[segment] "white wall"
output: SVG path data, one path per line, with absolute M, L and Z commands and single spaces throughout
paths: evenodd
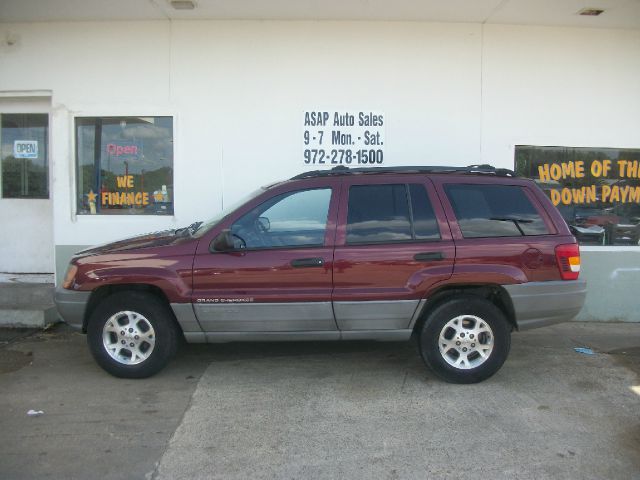
M 316 109 L 370 109 L 385 112 L 385 157 L 389 165 L 436 163 L 450 164 L 477 160 L 479 151 L 480 89 L 480 30 L 479 26 L 411 23 L 315 22 L 181 22 L 174 25 L 172 47 L 172 98 L 181 113 L 180 137 L 184 170 L 176 174 L 190 179 L 177 185 L 176 200 L 187 197 L 190 191 L 202 192 L 189 207 L 197 219 L 208 216 L 218 205 L 219 192 L 223 188 L 226 199 L 232 201 L 250 189 L 309 169 L 302 161 L 303 110 Z
M 640 148 L 640 34 L 640 30 L 568 29 L 560 28 L 487 25 L 484 29 L 482 94 L 482 162 L 513 167 L 513 146 L 519 144 L 532 145 Z
M 503 167 L 513 167 L 513 144 L 526 144 L 619 147 L 640 147 L 640 31 L 389 22 L 286 22 L 160 21 L 156 22 L 99 22 L 0 24 L 0 39 L 10 32 L 20 40 L 15 46 L 0 46 L 0 90 L 48 89 L 52 91 L 52 146 L 55 237 L 56 245 L 88 245 L 147 231 L 184 224 L 214 215 L 223 201 L 231 202 L 255 187 L 306 170 L 302 162 L 302 112 L 306 109 L 373 109 L 386 113 L 385 163 L 389 165 L 490 163 Z M 74 216 L 73 115 L 148 115 L 175 114 L 175 217 Z
M 50 273 L 54 271 L 54 247 L 51 199 L 0 199 L 0 223 L 1 227 L 0 242 L 0 271 L 15 273 Z

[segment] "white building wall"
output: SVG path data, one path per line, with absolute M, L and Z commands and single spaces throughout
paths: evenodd
M 214 215 L 223 206 L 258 186 L 308 170 L 302 160 L 302 111 L 316 109 L 378 110 L 385 113 L 385 165 L 486 163 L 513 168 L 514 144 L 616 147 L 640 147 L 640 30 L 580 29 L 576 28 L 408 22 L 153 21 L 147 22 L 97 22 L 0 24 L 0 39 L 10 32 L 19 42 L 0 47 L 0 90 L 52 90 L 51 157 L 53 164 L 54 235 L 56 247 L 70 246 L 56 259 L 59 266 L 76 246 L 100 243 L 142 232 L 179 226 Z M 174 115 L 174 142 L 175 217 L 75 216 L 73 118 L 77 115 Z
M 96 217 L 75 216 L 75 164 L 73 116 L 80 115 L 152 115 L 156 112 L 171 113 L 170 103 L 170 26 L 168 22 L 72 22 L 56 23 L 3 24 L 0 28 L 0 39 L 9 32 L 18 37 L 18 42 L 11 48 L 5 46 L 0 52 L 0 91 L 52 90 L 52 100 L 50 161 L 52 165 L 52 190 L 55 245 L 89 245 L 127 236 L 131 234 L 164 227 L 174 219 L 153 217 Z
M 442 164 L 474 163 L 479 159 L 480 133 L 480 26 L 458 24 L 332 22 L 176 22 L 172 31 L 172 99 L 181 116 L 180 134 L 182 170 L 175 189 L 179 215 L 188 210 L 191 218 L 208 217 L 219 205 L 220 192 L 224 191 L 225 201 L 232 201 L 250 189 L 308 170 L 302 159 L 303 111 L 317 109 L 373 110 L 385 112 L 385 163 L 390 165 L 435 163 Z M 181 203 L 194 191 L 203 193 L 190 199 L 188 206 Z
M 514 145 L 529 145 L 640 148 L 640 30 L 618 30 L 486 25 L 484 29 L 482 91 L 482 162 L 513 167 Z

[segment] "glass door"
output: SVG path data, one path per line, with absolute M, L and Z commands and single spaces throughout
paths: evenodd
M 2 198 L 36 198 L 45 199 L 49 198 L 48 131 L 48 114 L 34 113 L 11 113 L 9 114 L 0 114 L 0 131 L 2 175 Z

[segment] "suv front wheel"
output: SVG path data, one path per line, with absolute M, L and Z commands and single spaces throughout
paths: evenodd
M 120 292 L 105 298 L 92 313 L 87 326 L 87 340 L 92 354 L 99 365 L 113 376 L 128 378 L 143 378 L 155 374 L 165 366 L 176 351 L 178 343 L 178 331 L 168 306 L 155 296 L 140 292 Z
M 488 378 L 498 371 L 507 358 L 510 347 L 510 327 L 503 312 L 492 303 L 482 298 L 469 295 L 464 295 L 445 301 L 434 308 L 428 315 L 422 327 L 419 339 L 421 356 L 428 367 L 444 380 L 454 383 L 476 383 Z

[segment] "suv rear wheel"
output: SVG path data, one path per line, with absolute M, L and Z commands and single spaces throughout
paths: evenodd
M 178 332 L 168 307 L 155 296 L 139 292 L 120 292 L 107 297 L 99 304 L 90 317 L 87 328 L 87 340 L 92 354 L 99 365 L 112 375 L 125 378 L 142 378 L 150 376 L 162 369 L 176 352 L 178 341 Z
M 465 295 L 448 300 L 435 307 L 429 314 L 424 323 L 420 335 L 420 352 L 425 363 L 441 378 L 451 383 L 476 383 L 488 378 L 498 371 L 506 359 L 510 348 L 510 327 L 503 312 L 489 301 L 475 296 Z

